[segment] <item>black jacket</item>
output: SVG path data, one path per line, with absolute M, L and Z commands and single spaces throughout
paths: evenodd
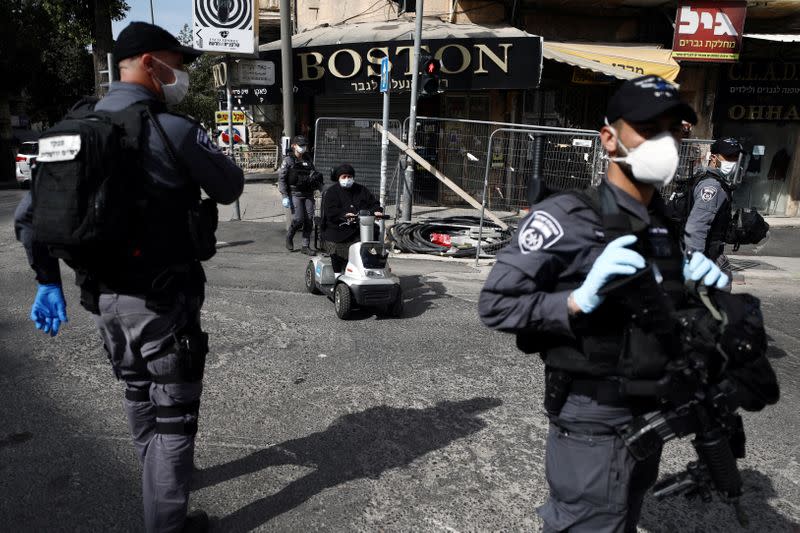
M 325 192 L 322 202 L 322 236 L 323 240 L 335 242 L 345 242 L 353 240 L 359 233 L 358 223 L 345 224 L 344 215 L 348 213 L 358 214 L 360 210 L 367 210 L 373 213 L 380 210 L 380 203 L 368 189 L 359 183 L 354 183 L 351 188 L 345 189 L 337 182 Z

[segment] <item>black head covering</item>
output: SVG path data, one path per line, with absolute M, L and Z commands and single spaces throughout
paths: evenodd
M 355 170 L 353 166 L 348 163 L 342 163 L 333 169 L 331 173 L 331 181 L 337 181 L 341 175 L 349 175 L 355 177 Z

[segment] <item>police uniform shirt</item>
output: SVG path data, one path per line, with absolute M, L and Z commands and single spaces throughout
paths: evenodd
M 693 204 L 685 225 L 685 242 L 687 250 L 705 252 L 709 235 L 716 218 L 720 211 L 730 200 L 729 195 L 718 179 L 707 174 L 714 174 L 722 178 L 717 169 L 709 168 L 706 172 L 706 177 L 698 181 L 693 192 Z M 724 214 L 721 216 L 730 216 L 730 213 Z
M 581 199 L 569 194 L 556 194 L 533 206 L 530 213 L 521 223 L 510 244 L 497 254 L 496 261 L 481 292 L 479 300 L 479 315 L 486 326 L 502 331 L 516 333 L 526 329 L 568 337 L 573 337 L 568 314 L 567 299 L 573 289 L 556 291 L 557 283 L 570 281 L 582 283 L 597 258 L 606 246 L 603 225 L 599 214 Z M 636 218 L 649 225 L 651 221 L 648 208 L 606 180 L 621 211 Z M 659 233 L 666 234 L 666 228 L 650 227 L 651 234 Z M 651 207 L 662 200 L 655 193 Z
M 157 184 L 170 188 L 179 188 L 191 183 L 199 185 L 210 198 L 221 204 L 230 204 L 241 195 L 244 184 L 243 171 L 228 157 L 219 150 L 199 124 L 183 116 L 167 113 L 158 113 L 157 118 L 176 151 L 185 171 L 181 172 L 170 156 L 162 139 L 149 120 L 145 121 L 142 133 L 147 152 L 142 154 L 140 161 L 145 174 Z M 21 202 L 15 214 L 15 230 L 18 240 L 23 243 L 39 283 L 60 283 L 60 274 L 58 261 L 50 256 L 45 247 L 37 245 L 33 240 L 33 213 L 31 197 L 29 192 Z M 127 82 L 113 82 L 106 96 L 97 103 L 95 109 L 99 111 L 119 111 L 137 102 L 148 101 L 157 101 L 157 96 L 141 85 Z
M 304 196 L 308 194 L 297 190 L 292 190 L 288 182 L 289 172 L 300 160 L 292 153 L 286 156 L 285 156 L 278 171 L 278 185 L 279 193 L 284 197 L 288 197 L 290 193 L 294 196 Z M 307 154 L 302 154 L 302 161 L 309 165 L 312 170 L 314 170 L 313 164 Z M 321 184 L 319 188 L 321 190 Z

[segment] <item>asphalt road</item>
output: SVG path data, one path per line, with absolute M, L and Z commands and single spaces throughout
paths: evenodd
M 210 511 L 217 531 L 515 531 L 539 529 L 534 508 L 545 499 L 544 446 L 547 423 L 541 412 L 542 366 L 537 357 L 519 354 L 511 337 L 481 327 L 475 308 L 483 274 L 463 264 L 395 259 L 392 267 L 401 277 L 406 296 L 406 315 L 400 319 L 383 319 L 365 312 L 344 323 L 336 318 L 330 301 L 306 293 L 303 287 L 304 256 L 283 251 L 281 223 L 222 223 L 219 238 L 228 243 L 207 266 L 209 282 L 203 319 L 211 340 L 197 449 L 192 505 Z M 71 273 L 66 275 L 70 322 L 54 340 L 36 331 L 26 317 L 35 289 L 21 249 L 11 232 L 11 213 L 20 193 L 2 190 L 0 200 L 0 330 L 0 529 L 10 531 L 141 531 L 139 466 L 128 438 L 121 406 L 121 385 L 114 381 L 89 315 L 80 308 Z M 751 519 L 751 531 L 800 532 L 800 446 L 797 441 L 800 348 L 797 287 L 789 281 L 753 281 L 746 288 L 762 298 L 773 344 L 769 354 L 784 387 L 781 403 L 760 413 L 745 415 L 749 456 L 740 463 L 747 491 L 742 502 Z M 642 531 L 739 531 L 728 505 L 647 498 L 640 526 Z M 662 473 L 676 472 L 693 458 L 690 444 L 671 442 L 665 451 Z

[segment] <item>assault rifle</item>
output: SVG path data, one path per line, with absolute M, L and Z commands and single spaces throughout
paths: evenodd
M 658 269 L 652 265 L 632 276 L 620 279 L 606 286 L 602 292 L 615 298 L 629 313 L 634 324 L 646 333 L 656 336 L 672 356 L 666 367 L 664 376 L 658 380 L 621 380 L 620 387 L 627 396 L 656 398 L 660 406 L 658 410 L 637 417 L 620 432 L 629 450 L 638 461 L 659 452 L 666 441 L 690 435 L 696 436 L 692 441 L 698 460 L 689 463 L 685 471 L 666 478 L 655 485 L 653 494 L 660 499 L 679 494 L 692 498 L 698 496 L 705 502 L 711 501 L 713 492 L 734 507 L 738 521 L 745 526 L 748 520 L 739 504 L 743 484 L 736 461 L 745 455 L 745 436 L 741 417 L 736 412 L 740 405 L 736 380 L 729 378 L 728 372 L 732 359 L 723 347 L 722 337 L 727 324 L 727 317 L 714 302 L 714 290 L 702 285 L 684 288 L 686 304 L 677 309 L 663 287 Z M 752 341 L 750 347 L 757 347 L 758 342 Z

